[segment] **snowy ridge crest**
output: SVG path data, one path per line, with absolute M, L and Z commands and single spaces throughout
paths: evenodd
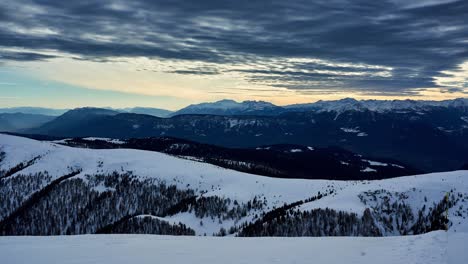
M 368 110 L 378 112 L 385 112 L 403 110 L 413 110 L 411 111 L 425 110 L 432 107 L 443 107 L 447 108 L 451 107 L 456 108 L 468 108 L 468 98 L 459 98 L 451 100 L 436 101 L 422 100 L 358 100 L 351 98 L 345 98 L 345 99 L 329 101 L 319 101 L 314 103 L 302 104 L 298 104 L 285 106 L 285 108 L 292 109 L 306 109 L 329 112 L 360 111 Z

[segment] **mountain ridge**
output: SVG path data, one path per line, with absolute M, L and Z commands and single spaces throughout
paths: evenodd
M 294 144 L 324 147 L 338 146 L 353 152 L 373 156 L 399 160 L 423 171 L 441 171 L 460 168 L 466 161 L 466 154 L 468 150 L 468 114 L 461 108 L 432 108 L 428 110 L 401 111 L 391 112 L 353 111 L 349 110 L 341 113 L 324 111 L 294 112 L 287 112 L 277 116 L 254 116 L 188 115 L 178 115 L 168 118 L 161 118 L 145 115 L 112 112 L 112 115 L 90 115 L 83 120 L 70 118 L 58 118 L 40 127 L 24 131 L 25 134 L 38 134 L 63 137 L 90 137 L 131 138 L 169 136 L 228 147 L 255 147 L 260 145 L 283 144 Z
M 264 101 L 247 101 L 237 102 L 233 100 L 225 99 L 209 103 L 193 104 L 172 113 L 172 116 L 183 114 L 202 114 L 225 115 L 278 115 L 286 112 L 295 111 L 321 111 L 342 113 L 342 112 L 351 110 L 358 111 L 362 111 L 366 110 L 378 112 L 385 112 L 403 110 L 427 110 L 434 107 L 453 108 L 460 108 L 468 111 L 468 98 L 460 98 L 440 101 L 426 100 L 357 100 L 353 98 L 342 98 L 344 99 L 326 101 L 320 100 L 313 103 L 296 104 L 280 106 Z
M 41 126 L 51 121 L 57 117 L 53 116 L 38 114 L 30 114 L 20 113 L 14 112 L 16 113 L 0 113 L 0 131 L 7 132 L 19 132 L 36 127 Z
M 0 113 L 13 113 L 34 114 L 43 115 L 54 116 L 58 116 L 63 114 L 70 109 L 57 109 L 53 108 L 35 107 L 11 107 L 9 108 L 0 108 Z
M 131 113 L 146 114 L 161 117 L 166 117 L 170 115 L 173 111 L 168 110 L 159 108 L 147 107 L 131 107 L 123 108 L 101 107 L 95 107 L 89 106 L 87 107 L 80 107 L 69 109 L 57 109 L 53 108 L 33 107 L 20 107 L 0 108 L 0 114 L 12 114 L 16 113 L 41 115 L 52 116 L 57 117 L 66 113 L 66 112 L 81 109 L 88 109 L 92 108 L 99 109 L 103 109 L 125 113 Z
M 239 102 L 232 100 L 228 99 L 224 99 L 219 101 L 208 103 L 193 104 L 179 110 L 171 114 L 173 116 L 177 115 L 190 114 L 202 114 L 225 115 L 254 115 L 258 114 L 267 115 L 275 115 L 279 111 L 281 111 L 282 107 L 273 104 L 269 102 L 263 101 L 254 101 L 250 100 Z
M 83 107 L 72 109 L 58 109 L 34 107 L 22 107 L 0 108 L 0 113 L 12 113 L 41 114 L 55 116 L 61 115 L 69 111 L 84 108 L 97 108 L 111 110 L 123 113 L 129 113 L 146 114 L 161 117 L 169 117 L 177 115 L 190 114 L 232 115 L 266 115 L 273 116 L 292 111 L 315 111 L 342 112 L 351 110 L 358 111 L 366 111 L 385 112 L 403 110 L 427 110 L 431 108 L 458 108 L 468 111 L 468 98 L 459 98 L 439 101 L 431 100 L 413 100 L 409 99 L 403 100 L 357 100 L 353 98 L 345 98 L 337 100 L 320 100 L 316 102 L 286 105 L 279 106 L 267 101 L 262 101 L 248 100 L 240 102 L 230 99 L 223 99 L 218 101 L 193 104 L 175 111 L 151 107 L 132 107 L 122 108 L 100 107 Z

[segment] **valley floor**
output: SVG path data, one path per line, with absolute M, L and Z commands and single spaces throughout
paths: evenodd
M 373 263 L 422 263 L 426 264 L 435 263 L 465 263 L 468 259 L 468 253 L 465 247 L 468 240 L 468 233 L 460 233 L 437 231 L 422 235 L 372 238 L 364 237 L 327 237 L 265 238 L 203 237 L 185 237 L 146 235 L 92 235 L 37 237 L 0 237 L 0 248 L 1 264 L 26 263 L 46 264 L 53 263 L 110 263 L 114 264 L 125 263 L 191 263 L 196 264 L 227 263 L 316 263 Z

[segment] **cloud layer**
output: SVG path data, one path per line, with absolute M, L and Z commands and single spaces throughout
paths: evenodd
M 253 84 L 296 90 L 303 93 L 336 90 L 374 94 L 414 95 L 421 88 L 440 88 L 447 92 L 462 92 L 467 90 L 468 32 L 468 1 L 430 0 L 405 1 L 401 0 L 319 0 L 315 1 L 243 0 L 234 1 L 204 0 L 195 1 L 177 0 L 146 0 L 124 1 L 114 0 L 76 1 L 42 0 L 8 0 L 0 2 L 0 61 L 50 60 L 56 57 L 65 56 L 81 60 L 100 61 L 127 60 L 144 57 L 170 66 L 155 70 L 182 75 L 197 75 L 210 76 L 235 74 Z M 142 70 L 154 71 L 150 66 Z

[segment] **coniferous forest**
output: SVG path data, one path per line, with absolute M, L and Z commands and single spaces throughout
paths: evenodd
M 453 206 L 461 199 L 466 199 L 460 194 L 452 193 L 448 200 L 441 197 L 440 202 L 428 208 L 419 208 L 416 214 L 411 206 L 405 202 L 407 198 L 404 193 L 393 193 L 383 190 L 360 193 L 359 198 L 366 207 L 362 215 L 326 208 L 320 208 L 309 210 L 300 210 L 301 205 L 319 200 L 335 193 L 332 188 L 322 193 L 318 193 L 307 199 L 273 208 L 267 207 L 268 202 L 265 197 L 256 196 L 248 202 L 242 202 L 226 197 L 214 195 L 207 196 L 189 188 L 182 189 L 154 178 L 141 178 L 131 172 L 115 172 L 111 174 L 101 174 L 73 177 L 81 172 L 77 170 L 54 180 L 47 172 L 6 177 L 5 172 L 0 180 L 0 234 L 5 235 L 67 235 L 78 234 L 111 233 L 161 234 L 174 235 L 199 235 L 191 227 L 181 223 L 172 223 L 164 218 L 182 214 L 190 214 L 200 222 L 195 225 L 202 225 L 204 219 L 216 220 L 220 225 L 219 231 L 208 235 L 265 236 L 375 236 L 417 234 L 445 228 L 447 221 L 444 213 L 446 209 Z M 229 222 L 229 228 L 221 224 L 225 221 Z

